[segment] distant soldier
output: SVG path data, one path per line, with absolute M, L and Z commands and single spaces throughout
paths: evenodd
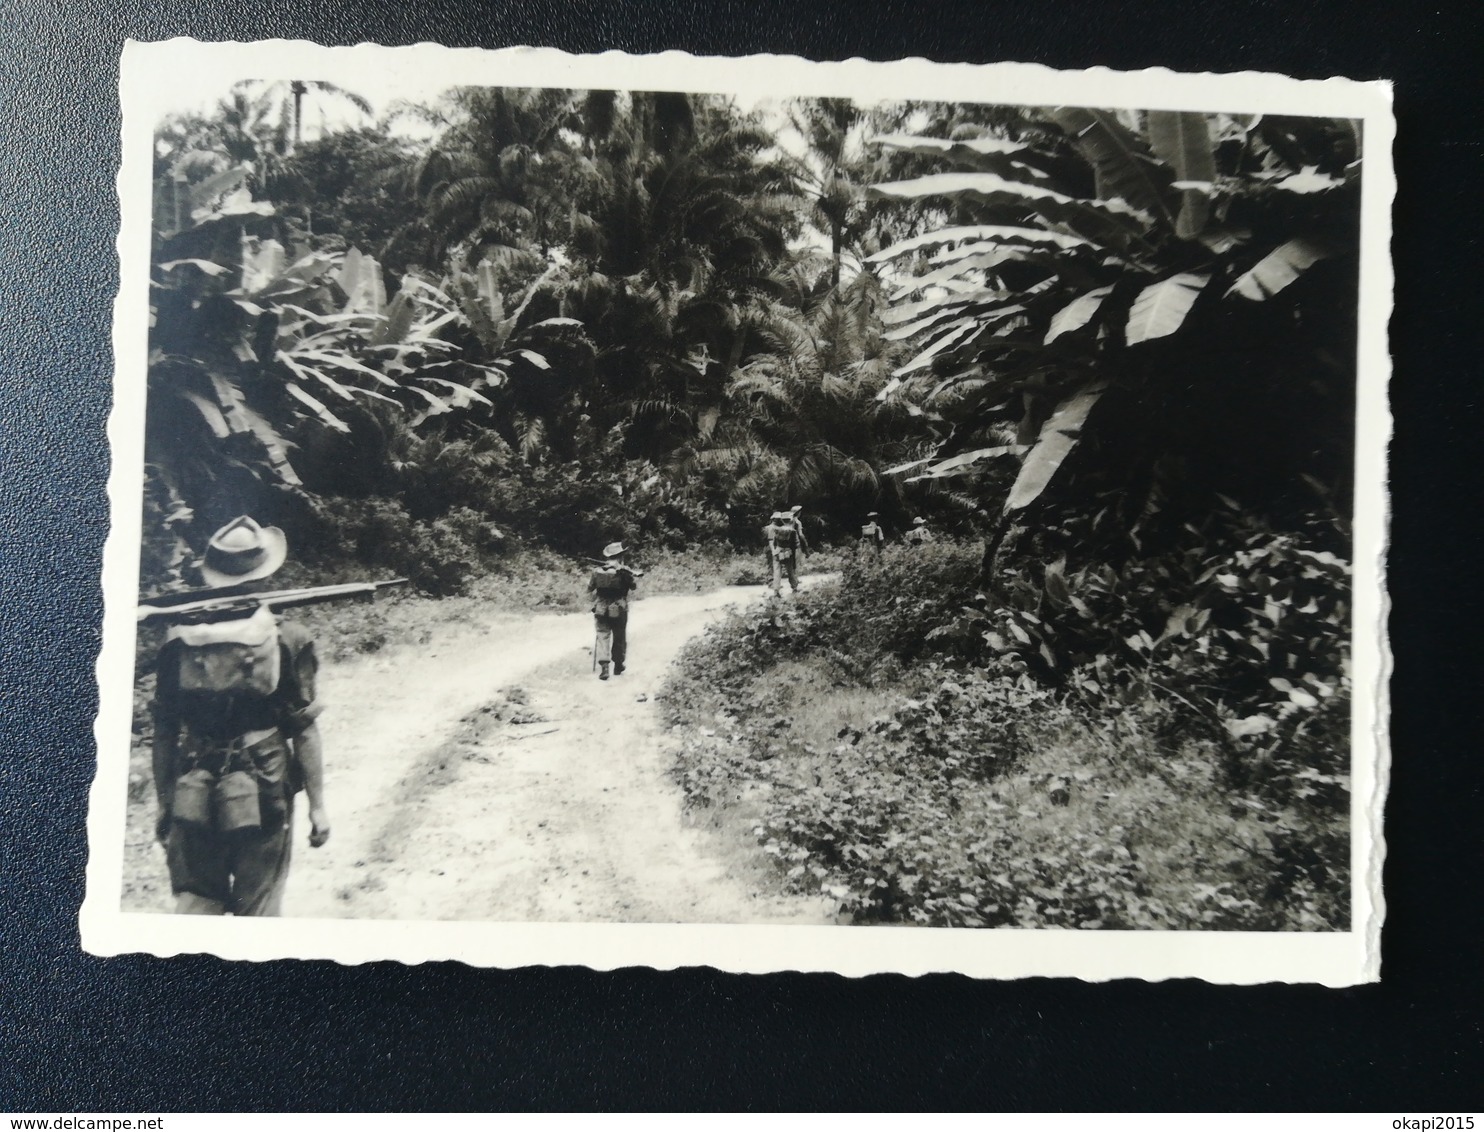
M 811 552 L 805 533 L 801 515 L 803 509 L 802 505 L 795 505 L 790 508 L 790 516 L 798 536 L 799 550 L 806 559 Z
M 277 619 L 267 606 L 253 612 L 172 625 L 158 656 L 154 716 L 153 778 L 159 805 L 156 834 L 165 847 L 176 913 L 204 915 L 277 916 L 291 857 L 294 798 L 301 787 L 308 793 L 311 847 L 323 846 L 331 834 L 324 799 L 316 685 L 317 664 L 313 642 L 303 627 Z M 241 516 L 211 537 L 199 572 L 208 586 L 226 593 L 242 592 L 277 571 L 287 557 L 287 542 L 283 532 Z
M 798 591 L 797 572 L 797 558 L 801 542 L 799 530 L 791 511 L 773 512 L 770 523 L 763 528 L 771 567 L 771 578 L 770 587 L 775 596 L 781 593 L 782 580 L 786 575 L 793 593 Z
M 859 545 L 862 549 L 870 548 L 879 556 L 885 545 L 886 537 L 883 529 L 879 523 L 879 512 L 873 511 L 868 513 L 866 524 L 862 525 L 860 534 Z
M 919 547 L 934 541 L 933 533 L 927 527 L 925 518 L 918 516 L 913 518 L 913 526 L 905 535 L 906 544 L 913 547 Z
M 629 596 L 637 587 L 636 572 L 622 562 L 625 549 L 621 542 L 613 542 L 603 549 L 604 564 L 592 572 L 587 589 L 593 601 L 592 608 L 597 633 L 595 656 L 601 681 L 609 679 L 611 662 L 613 675 L 622 675 L 625 670 L 627 647 L 627 621 L 629 609 Z

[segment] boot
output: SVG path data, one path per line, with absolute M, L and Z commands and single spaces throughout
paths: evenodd
M 600 661 L 599 679 L 605 681 L 609 679 L 610 673 L 610 662 L 606 661 Z
M 623 663 L 615 662 L 613 669 L 613 674 L 615 677 L 623 675 L 625 670 L 625 666 Z

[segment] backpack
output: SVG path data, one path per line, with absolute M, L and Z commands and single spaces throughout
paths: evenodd
M 281 652 L 277 623 L 271 611 L 265 605 L 248 617 L 202 624 L 173 626 L 166 641 L 179 640 L 179 686 L 182 692 L 267 697 L 277 689 L 281 672 Z
M 591 578 L 591 586 L 599 597 L 608 601 L 617 601 L 626 595 L 626 588 L 623 582 L 623 570 L 600 568 L 593 571 Z
M 780 550 L 795 550 L 798 544 L 797 531 L 792 525 L 783 525 L 775 529 L 773 541 Z

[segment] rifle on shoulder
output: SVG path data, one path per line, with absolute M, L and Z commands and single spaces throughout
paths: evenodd
M 156 596 L 140 603 L 137 610 L 137 623 L 195 623 L 248 615 L 263 607 L 275 610 L 311 605 L 349 598 L 372 601 L 380 589 L 408 584 L 408 578 L 398 578 L 384 581 L 361 582 L 253 593 L 237 593 L 201 590 Z
M 632 565 L 622 564 L 616 568 L 626 571 L 635 577 L 640 578 L 644 576 L 645 571 Z M 600 567 L 606 567 L 609 565 L 606 559 L 598 559 L 584 556 L 581 561 Z

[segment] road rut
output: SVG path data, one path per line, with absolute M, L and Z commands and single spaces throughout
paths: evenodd
M 834 909 L 822 901 L 778 895 L 756 863 L 685 820 L 680 790 L 667 775 L 670 758 L 654 695 L 681 646 L 731 607 L 760 599 L 758 589 L 731 587 L 705 594 L 655 597 L 636 602 L 631 613 L 629 672 L 602 682 L 591 673 L 592 618 L 587 613 L 496 617 L 442 631 L 435 641 L 323 667 L 320 685 L 328 802 L 334 831 L 330 844 L 313 851 L 304 844 L 303 800 L 283 914 L 297 917 L 417 920 L 832 923 Z M 515 686 L 525 709 L 514 708 L 505 693 Z

